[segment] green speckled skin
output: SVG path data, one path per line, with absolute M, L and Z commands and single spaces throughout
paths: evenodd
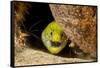
M 42 40 L 45 46 L 48 50 L 49 52 L 53 54 L 57 54 L 65 47 L 67 42 L 67 38 L 65 34 L 62 29 L 57 22 L 54 21 L 49 24 L 48 25 L 44 30 L 42 33 Z

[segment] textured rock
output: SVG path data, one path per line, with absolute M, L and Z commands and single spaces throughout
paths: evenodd
M 96 13 L 97 15 L 96 10 L 97 8 L 94 6 L 95 7 L 91 6 L 84 6 L 68 5 L 64 5 L 50 4 L 50 8 L 55 19 L 60 25 L 63 29 L 66 34 L 69 38 L 70 39 L 76 43 L 77 43 L 77 44 L 81 50 L 82 49 L 85 53 L 90 53 L 91 56 L 96 58 L 96 23 L 97 25 L 96 20 Z

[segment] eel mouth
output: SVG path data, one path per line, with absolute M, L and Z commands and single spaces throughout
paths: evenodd
M 51 46 L 54 47 L 58 47 L 62 46 L 63 43 L 61 42 L 55 42 L 51 41 Z

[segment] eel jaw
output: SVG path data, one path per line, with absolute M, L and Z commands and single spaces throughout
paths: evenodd
M 53 54 L 57 54 L 66 46 L 67 40 L 66 40 L 62 42 L 53 42 L 48 40 L 48 44 L 47 42 L 48 45 L 45 45 L 49 52 Z
M 55 54 L 59 54 L 57 53 L 61 52 L 62 49 L 66 46 L 68 38 L 66 37 L 64 33 L 63 32 L 61 38 L 62 36 L 62 40 L 59 42 L 54 42 L 51 40 L 46 38 L 44 34 L 44 31 L 42 34 L 42 40 L 44 44 L 44 45 L 48 50 L 50 53 Z
M 51 41 L 51 46 L 54 47 L 60 47 L 62 44 L 62 42 L 55 42 Z

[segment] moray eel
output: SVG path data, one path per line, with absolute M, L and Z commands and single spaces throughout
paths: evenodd
M 66 46 L 67 42 L 67 40 L 68 40 L 66 35 L 65 34 L 62 29 L 57 22 L 53 21 L 51 23 L 47 25 L 47 26 L 42 33 L 42 40 L 45 46 L 48 50 L 49 52 L 53 54 L 57 54 Z

